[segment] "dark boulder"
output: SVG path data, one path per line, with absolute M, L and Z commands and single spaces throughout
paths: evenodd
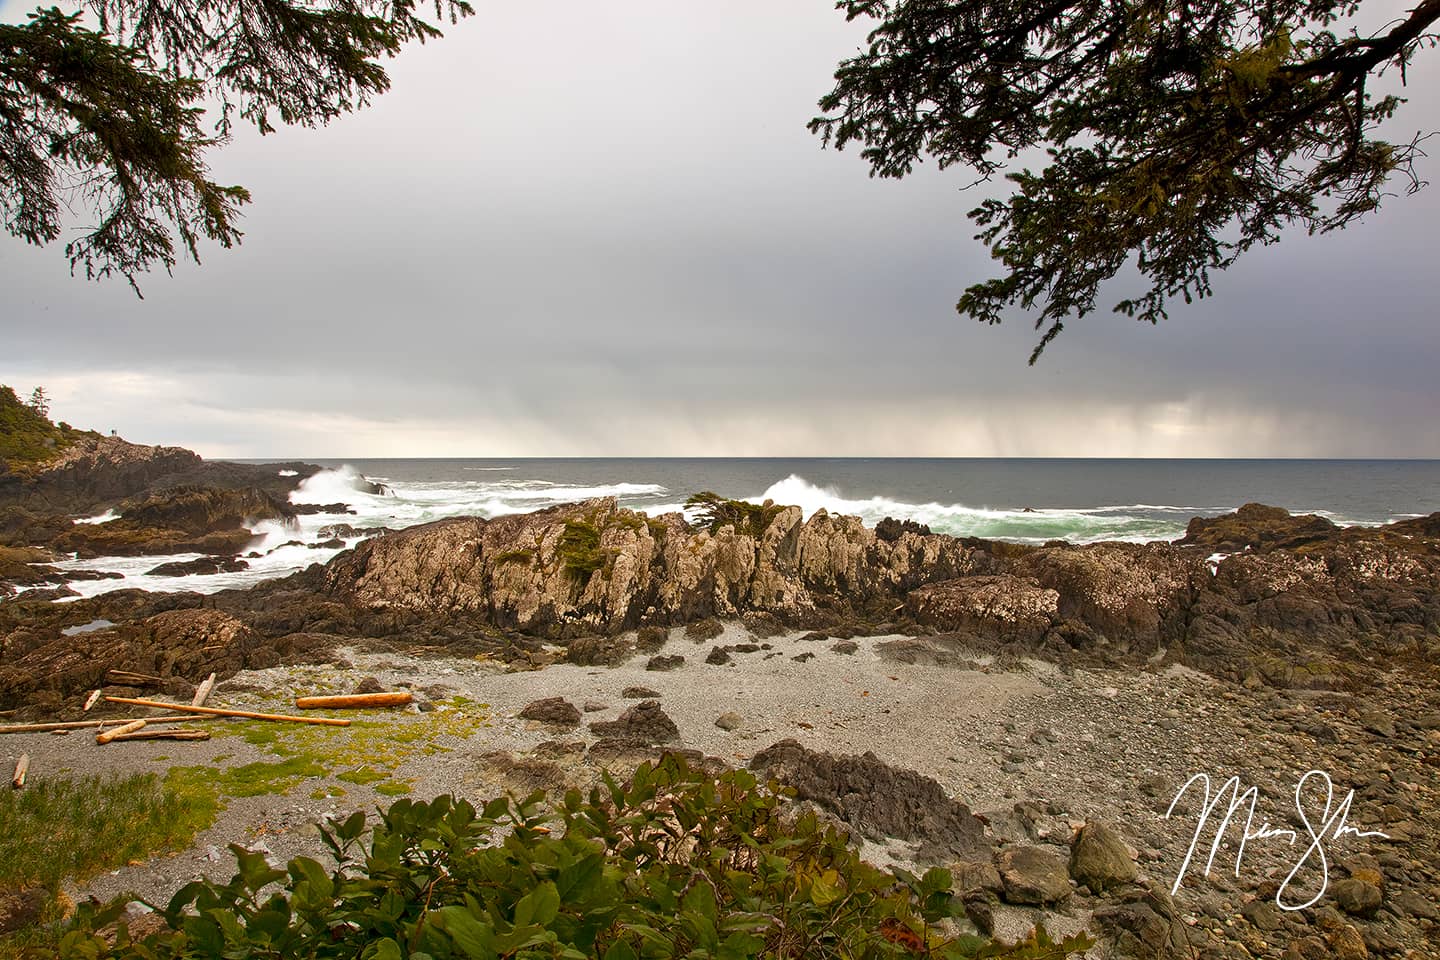
M 159 565 L 149 570 L 146 575 L 177 577 L 197 575 L 237 572 L 249 569 L 249 563 L 242 558 L 218 556 L 209 556 L 187 561 L 175 561 Z
M 908 533 L 923 537 L 931 535 L 931 530 L 928 526 L 909 519 L 902 520 L 886 517 L 877 523 L 875 527 L 875 534 L 881 541 L 892 542 L 899 540 L 904 534 Z
M 966 805 L 948 797 L 938 782 L 914 772 L 890 766 L 870 752 L 860 756 L 831 754 L 809 750 L 791 738 L 758 752 L 750 762 L 749 768 L 795 788 L 798 798 L 820 804 L 870 839 L 895 838 L 919 844 L 918 860 L 937 862 L 948 859 L 989 860 L 990 852 L 982 825 Z
M 563 697 L 552 697 L 531 702 L 518 713 L 521 718 L 558 726 L 571 727 L 578 725 L 581 718 L 581 711 Z
M 1215 552 L 1233 553 L 1247 549 L 1266 550 L 1281 546 L 1294 546 L 1328 537 L 1340 529 L 1333 522 L 1313 514 L 1293 515 L 1281 508 L 1248 502 L 1235 512 L 1212 518 L 1194 518 L 1188 524 L 1185 536 L 1175 543 L 1181 545 L 1202 547 Z
M 617 720 L 591 723 L 589 728 L 600 737 L 652 744 L 658 744 L 679 739 L 679 729 L 672 719 L 666 714 L 657 700 L 646 700 L 626 710 Z

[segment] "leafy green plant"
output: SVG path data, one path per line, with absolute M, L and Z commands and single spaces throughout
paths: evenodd
M 673 957 L 1002 957 L 1014 960 L 1061 960 L 1091 945 L 1083 934 L 1055 944 L 1042 932 L 1012 948 L 974 937 L 946 937 L 938 923 L 962 912 L 947 871 L 931 870 L 922 877 L 884 872 L 859 860 L 842 833 L 810 816 L 787 817 L 782 795 L 742 770 L 711 778 L 669 755 L 656 764 L 643 764 L 624 786 L 609 778 L 586 798 L 574 790 L 547 808 L 544 794 L 492 800 L 480 808 L 446 795 L 429 802 L 401 800 L 382 812 L 366 846 L 363 812 L 321 830 L 337 866 L 329 871 L 312 858 L 296 858 L 284 870 L 274 869 L 258 854 L 233 846 L 240 868 L 230 883 L 194 882 L 181 889 L 161 912 L 169 928 L 137 942 L 119 925 L 112 945 L 95 932 L 121 918 L 124 904 L 80 908 L 76 925 L 60 942 L 61 958 L 148 960 L 212 957 L 358 958 L 373 960 L 526 957 L 626 960 Z

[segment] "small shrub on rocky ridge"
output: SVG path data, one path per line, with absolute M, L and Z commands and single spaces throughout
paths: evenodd
M 994 957 L 1061 960 L 1091 945 L 1083 935 L 1055 944 L 1041 931 L 1027 943 L 1008 949 L 975 937 L 946 938 L 938 923 L 962 910 L 946 870 L 931 870 L 922 878 L 882 871 L 859 860 L 845 836 L 810 815 L 786 818 L 780 797 L 743 770 L 712 779 L 669 755 L 656 765 L 643 764 L 624 787 L 609 779 L 586 799 L 573 790 L 549 813 L 542 794 L 490 801 L 480 811 L 463 800 L 399 801 L 383 813 L 364 850 L 365 816 L 361 812 L 321 832 L 339 864 L 332 872 L 306 857 L 274 870 L 261 855 L 234 846 L 240 870 L 227 885 L 202 880 L 183 887 L 161 912 L 169 928 L 135 943 L 121 926 L 112 946 L 94 932 L 120 918 L 124 904 L 80 908 L 77 926 L 61 942 L 62 958 L 148 960 L 230 956 L 305 958 L 359 957 L 369 960 L 524 957 L 636 960 L 640 957 L 904 957 L 917 953 L 944 958 Z
M 578 579 L 585 579 L 603 566 L 605 559 L 604 553 L 600 548 L 600 532 L 592 525 L 584 522 L 567 520 L 559 544 L 557 552 L 567 571 Z
M 685 503 L 686 511 L 694 511 L 697 524 L 713 533 L 728 525 L 733 526 L 737 534 L 755 536 L 762 534 L 783 508 L 768 501 L 761 506 L 744 501 L 726 499 L 710 491 L 705 491 L 690 496 Z

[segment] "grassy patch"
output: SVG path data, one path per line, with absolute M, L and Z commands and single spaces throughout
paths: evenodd
M 158 776 L 149 773 L 126 776 L 95 776 L 76 780 L 45 778 L 33 780 L 23 791 L 0 790 L 0 861 L 0 885 L 21 886 L 33 884 L 54 885 L 67 878 L 78 881 L 159 851 L 183 848 L 214 819 L 202 809 L 194 810 L 184 797 L 162 787 Z
M 206 767 L 176 767 L 171 769 L 166 780 L 167 786 L 192 797 L 207 792 L 227 797 L 243 797 L 284 794 L 306 779 L 326 776 L 329 771 L 309 757 L 293 756 L 274 762 L 257 762 L 219 771 Z
M 7 938 L 0 937 L 0 957 L 19 954 L 22 949 L 38 949 L 52 942 L 49 925 L 60 919 L 69 905 L 60 890 L 65 881 L 80 883 L 101 872 L 190 846 L 196 834 L 214 821 L 214 804 L 193 803 L 190 796 L 164 785 L 154 773 L 125 776 L 94 776 L 81 779 L 37 778 L 20 791 L 0 790 L 0 890 L 42 886 L 51 897 L 32 927 Z
M 529 564 L 534 559 L 534 551 L 526 549 L 515 549 L 499 553 L 495 559 L 495 565 L 497 566 L 509 563 Z

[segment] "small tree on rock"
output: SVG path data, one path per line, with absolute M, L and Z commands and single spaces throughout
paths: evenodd
M 50 399 L 42 386 L 36 386 L 30 396 L 28 406 L 39 415 L 48 419 L 50 406 Z

